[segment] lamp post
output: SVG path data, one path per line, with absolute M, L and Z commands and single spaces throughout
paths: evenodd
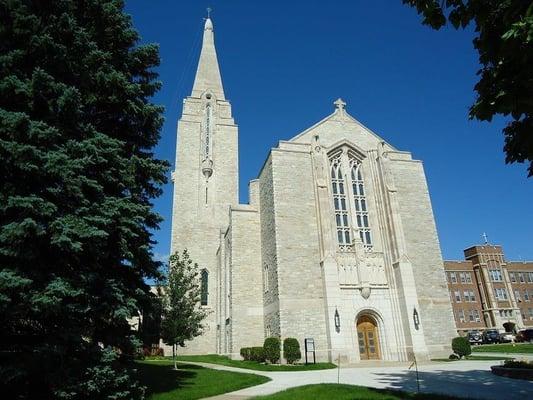
M 335 309 L 334 320 L 335 328 L 337 333 L 341 332 L 340 331 L 340 316 L 338 312 L 337 308 Z
M 413 319 L 414 325 L 416 330 L 419 330 L 419 327 L 420 323 L 418 311 L 416 310 L 416 306 L 413 311 Z

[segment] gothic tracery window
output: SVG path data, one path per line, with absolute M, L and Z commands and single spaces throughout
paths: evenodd
M 352 157 L 350 160 L 350 168 L 352 185 L 352 189 L 354 201 L 356 221 L 360 238 L 366 248 L 370 248 L 372 244 L 370 229 L 369 224 L 369 219 L 366 200 L 364 186 L 361 169 L 361 163 Z
M 358 235 L 360 240 L 364 246 L 368 250 L 372 248 L 372 239 L 369 221 L 368 206 L 366 197 L 365 188 L 361 167 L 361 162 L 351 150 L 347 151 L 339 150 L 330 156 L 330 171 L 337 240 L 340 250 L 345 251 L 352 249 L 354 242 L 353 234 Z
M 345 182 L 342 169 L 341 154 L 331 160 L 331 181 L 337 231 L 337 239 L 340 246 L 349 246 L 352 244 L 350 230 L 350 226 Z

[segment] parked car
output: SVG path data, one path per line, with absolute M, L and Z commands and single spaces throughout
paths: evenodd
M 494 329 L 488 329 L 484 331 L 482 336 L 484 345 L 485 344 L 494 343 L 500 343 L 500 335 L 498 330 Z
M 482 332 L 478 331 L 469 331 L 467 337 L 471 345 L 481 344 L 483 343 Z
M 526 329 L 518 332 L 518 333 L 516 336 L 516 341 L 521 342 L 533 342 L 533 329 Z
M 513 342 L 515 341 L 515 334 L 511 332 L 505 332 L 500 334 L 500 342 L 504 343 Z

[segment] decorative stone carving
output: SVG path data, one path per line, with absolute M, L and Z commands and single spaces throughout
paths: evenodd
M 369 285 L 366 285 L 362 287 L 361 286 L 360 291 L 361 295 L 364 299 L 368 299 L 369 298 L 371 293 L 371 289 Z
M 202 165 L 202 172 L 207 181 L 211 176 L 213 172 L 213 161 L 209 158 L 207 158 L 203 160 Z

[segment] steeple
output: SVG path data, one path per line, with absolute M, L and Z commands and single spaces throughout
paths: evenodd
M 217 57 L 214 41 L 213 24 L 209 16 L 205 22 L 202 47 L 198 66 L 192 90 L 192 97 L 201 97 L 204 92 L 209 91 L 213 94 L 220 100 L 225 100 L 224 93 Z

